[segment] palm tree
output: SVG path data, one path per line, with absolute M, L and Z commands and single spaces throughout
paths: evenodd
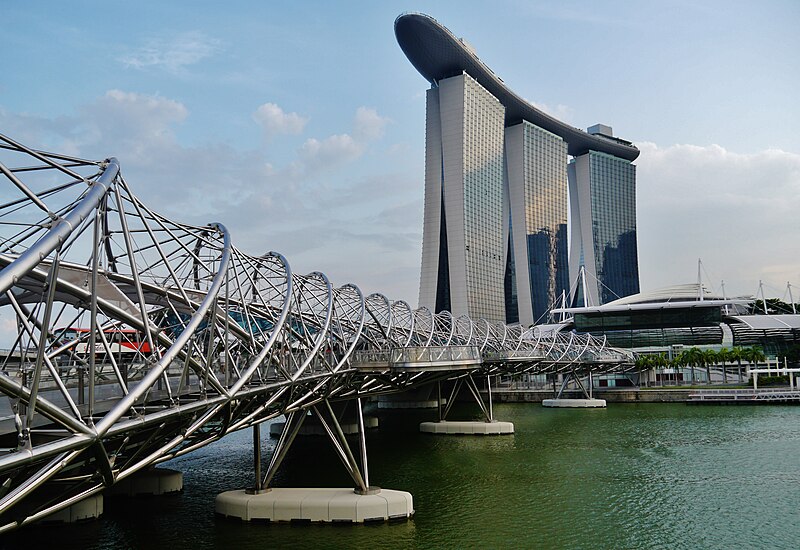
M 734 346 L 729 353 L 729 357 L 731 361 L 737 361 L 738 367 L 738 382 L 741 383 L 743 382 L 742 371 L 742 360 L 745 359 L 745 349 L 739 346 Z
M 650 356 L 642 354 L 637 354 L 635 361 L 635 365 L 639 372 L 639 383 L 641 387 L 642 370 L 648 370 L 650 367 Z
M 669 366 L 669 362 L 664 353 L 659 353 L 651 356 L 652 365 L 657 368 L 662 368 L 662 372 L 665 367 Z
M 705 367 L 706 372 L 707 376 L 707 384 L 711 384 L 711 378 L 710 365 L 716 363 L 717 359 L 717 352 L 712 349 L 702 350 L 702 360 Z
M 690 370 L 691 382 L 693 385 L 695 382 L 695 366 L 701 365 L 703 361 L 702 358 L 702 351 L 696 347 L 692 347 L 682 353 L 682 360 L 690 366 Z
M 753 346 L 744 350 L 744 359 L 753 364 L 757 367 L 760 361 L 765 361 L 766 357 L 763 351 L 759 346 Z
M 731 352 L 726 348 L 721 348 L 717 353 L 717 362 L 722 363 L 723 379 L 723 383 L 727 384 L 727 372 L 726 365 L 731 359 Z
M 684 352 L 676 354 L 673 358 L 671 362 L 673 368 L 682 370 L 688 363 Z

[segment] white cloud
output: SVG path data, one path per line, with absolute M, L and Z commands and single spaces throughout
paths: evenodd
M 79 109 L 78 115 L 53 119 L 0 111 L 0 126 L 25 144 L 61 153 L 69 143 L 69 152 L 84 158 L 119 157 L 124 176 L 135 194 L 161 214 L 178 221 L 200 225 L 215 221 L 223 223 L 232 233 L 236 246 L 255 255 L 273 249 L 285 254 L 296 272 L 325 271 L 336 285 L 352 281 L 367 292 L 381 291 L 391 298 L 405 298 L 415 303 L 418 284 L 422 185 L 405 161 L 395 168 L 341 170 L 342 165 L 356 161 L 369 149 L 371 139 L 378 138 L 383 119 L 371 110 L 356 111 L 351 132 L 304 140 L 292 159 L 269 158 L 269 149 L 257 142 L 252 150 L 237 150 L 215 140 L 200 146 L 184 146 L 174 130 L 192 116 L 186 105 L 168 98 L 113 89 Z
M 779 296 L 787 281 L 800 284 L 800 225 L 797 214 L 800 210 L 800 155 L 775 149 L 749 154 L 737 154 L 718 146 L 677 145 L 662 147 L 652 143 L 639 143 L 641 154 L 637 162 L 637 178 L 640 266 L 643 289 L 696 280 L 696 259 L 701 258 L 711 280 L 706 282 L 719 286 L 721 278 L 726 281 L 726 291 L 741 293 L 754 293 L 759 279 L 763 279 Z
M 165 135 L 173 124 L 183 122 L 189 114 L 188 109 L 182 103 L 167 98 L 112 89 L 106 92 L 104 96 L 83 110 L 87 120 L 92 121 L 96 124 L 108 123 L 108 130 L 113 129 L 115 136 L 123 136 L 129 139 L 137 139 L 141 137 L 152 138 Z
M 564 122 L 570 122 L 574 114 L 574 109 L 564 104 L 559 104 L 552 108 L 550 105 L 533 101 L 527 101 L 538 109 Z
M 296 135 L 302 132 L 309 119 L 294 112 L 290 113 L 284 112 L 282 108 L 276 104 L 272 103 L 265 103 L 260 106 L 253 115 L 253 119 L 264 129 L 265 135 L 269 138 L 275 135 L 284 134 L 289 134 Z
M 378 139 L 384 135 L 385 127 L 389 122 L 389 118 L 381 117 L 374 108 L 370 108 L 361 106 L 357 109 L 354 120 L 353 129 L 353 133 L 356 139 L 363 141 L 370 141 Z
M 23 126 L 30 128 L 24 140 L 33 145 L 86 158 L 100 159 L 115 155 L 120 160 L 122 171 L 137 194 L 167 216 L 190 223 L 206 223 L 221 218 L 224 212 L 233 212 L 257 193 L 261 204 L 269 204 L 271 191 L 258 186 L 276 172 L 259 151 L 238 151 L 222 143 L 214 143 L 198 146 L 183 146 L 175 134 L 175 127 L 186 120 L 190 114 L 188 108 L 180 102 L 167 98 L 118 90 L 110 90 L 94 101 L 81 107 L 78 116 L 53 119 L 33 118 L 36 124 L 30 125 L 31 117 L 0 112 L 0 126 L 14 128 Z
M 305 166 L 312 170 L 330 167 L 354 160 L 363 153 L 364 146 L 348 134 L 331 135 L 323 140 L 308 138 L 299 151 L 299 158 Z
M 151 67 L 160 68 L 172 73 L 178 73 L 184 70 L 187 66 L 195 64 L 202 60 L 211 56 L 221 49 L 221 42 L 200 32 L 187 32 L 167 39 L 161 38 L 151 39 L 142 47 L 121 57 L 120 61 L 127 66 L 139 69 L 143 69 Z
M 375 109 L 361 106 L 357 109 L 354 117 L 352 134 L 335 134 L 322 139 L 312 138 L 307 139 L 299 150 L 297 160 L 290 165 L 289 176 L 297 181 L 313 175 L 320 175 L 340 165 L 351 162 L 362 156 L 367 149 L 369 143 L 382 137 L 386 126 L 389 122 L 388 118 L 380 116 Z

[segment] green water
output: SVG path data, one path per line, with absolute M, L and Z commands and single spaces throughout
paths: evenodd
M 495 417 L 515 422 L 514 436 L 436 436 L 417 433 L 418 422 L 432 419 L 433 413 L 394 412 L 381 417 L 381 429 L 368 435 L 371 484 L 412 492 L 417 515 L 408 523 L 362 526 L 241 524 L 214 518 L 213 497 L 220 492 L 251 484 L 251 434 L 247 430 L 169 464 L 185 473 L 185 491 L 177 497 L 106 501 L 106 514 L 98 523 L 14 533 L 3 542 L 13 547 L 26 540 L 36 544 L 54 540 L 73 548 L 331 548 L 800 548 L 800 406 L 691 407 L 680 404 L 611 405 L 607 410 L 551 410 L 532 404 L 496 405 Z M 279 486 L 350 486 L 351 482 L 324 440 L 307 438 L 298 444 L 274 482 Z M 461 418 L 474 412 L 469 408 L 454 413 Z M 275 444 L 265 439 L 265 454 Z

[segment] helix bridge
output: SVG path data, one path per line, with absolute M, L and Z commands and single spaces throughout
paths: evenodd
M 591 336 L 554 333 L 417 308 L 377 293 L 365 296 L 356 285 L 334 286 L 324 273 L 296 274 L 281 253 L 249 254 L 238 249 L 224 224 L 190 225 L 164 217 L 137 198 L 114 157 L 97 162 L 30 148 L 0 135 L 0 323 L 3 342 L 0 395 L 0 532 L 42 519 L 157 464 L 191 452 L 231 433 L 286 414 L 288 427 L 309 410 L 330 411 L 330 403 L 364 398 L 404 391 L 445 380 L 461 382 L 478 392 L 474 380 L 503 375 L 620 371 L 631 367 L 632 355 Z

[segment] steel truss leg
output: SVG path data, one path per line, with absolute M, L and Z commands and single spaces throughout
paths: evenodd
M 261 437 L 260 424 L 254 424 L 252 428 L 253 430 L 254 465 L 254 478 L 255 484 L 253 490 L 254 495 L 262 492 L 261 465 L 262 454 L 261 449 Z
M 580 379 L 575 373 L 573 370 L 572 375 L 581 391 L 582 391 L 586 399 L 591 399 L 591 397 L 584 386 Z
M 570 380 L 574 380 L 579 388 L 587 399 L 592 399 L 591 393 L 587 391 L 580 379 L 573 370 L 564 375 L 564 378 L 560 388 L 556 396 L 556 399 L 560 399 L 563 392 L 568 384 Z M 590 389 L 592 383 L 591 372 L 589 375 L 589 379 Z
M 437 383 L 437 399 L 438 421 L 440 422 L 444 419 L 443 416 L 442 402 L 441 383 L 440 379 Z
M 488 397 L 488 401 L 489 421 L 492 422 L 494 421 L 493 416 L 493 408 L 492 389 L 490 376 L 488 373 L 486 379 L 486 384 Z
M 324 400 L 325 408 L 314 406 L 313 409 L 320 421 L 334 449 L 351 477 L 358 487 L 364 492 L 368 488 L 359 468 L 356 460 L 347 442 L 340 424 L 329 402 Z
M 490 380 L 488 374 L 486 380 L 488 396 L 488 407 L 481 396 L 480 392 L 474 379 L 471 374 L 457 379 L 454 384 L 443 412 L 441 406 L 441 390 L 439 387 L 439 422 L 444 421 L 453 405 L 463 385 L 466 385 L 485 417 L 487 422 L 493 422 L 493 409 Z
M 362 466 L 364 483 L 366 487 L 367 493 L 370 489 L 366 442 L 366 434 L 363 413 L 361 397 L 357 397 L 357 409 L 359 428 L 359 441 L 360 445 Z
M 285 427 L 277 443 L 261 487 L 262 492 L 270 490 L 269 485 L 277 470 L 289 449 L 301 427 L 306 416 L 306 410 L 298 410 L 287 414 Z
M 560 399 L 565 389 L 569 382 L 571 377 L 571 373 L 566 373 L 563 377 L 562 383 L 559 389 L 555 398 Z
M 453 405 L 460 390 L 464 380 L 463 378 L 458 378 L 455 382 L 449 396 L 443 412 L 440 416 L 440 421 L 444 421 Z
M 360 398 L 356 400 L 358 417 L 361 469 L 347 441 L 338 419 L 329 402 L 324 400 L 325 407 L 311 407 L 318 417 L 336 452 L 346 469 L 357 486 L 355 492 L 359 494 L 376 494 L 380 491 L 380 487 L 369 486 L 368 466 L 366 446 L 365 428 L 363 418 L 363 411 Z
M 487 407 L 482 398 L 478 389 L 477 385 L 471 375 L 467 375 L 466 380 L 467 386 L 471 393 L 472 393 L 473 397 L 483 412 L 487 422 L 491 422 L 493 421 L 491 412 Z

